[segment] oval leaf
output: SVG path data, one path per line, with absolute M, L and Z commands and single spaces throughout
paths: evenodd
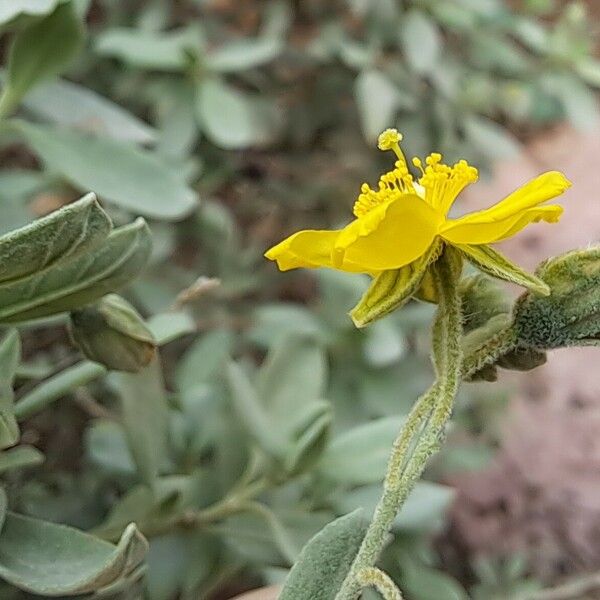
M 303 549 L 296 563 L 290 572 L 278 600 L 330 600 L 335 597 L 351 566 L 366 532 L 367 524 L 362 515 L 362 511 L 359 509 L 330 523 L 312 538 Z
M 80 200 L 37 220 L 31 224 L 0 237 L 0 283 L 22 278 L 35 273 L 40 273 L 63 259 L 76 257 L 97 247 L 106 239 L 112 226 L 111 221 L 97 202 L 94 194 L 89 194 Z
M 58 6 L 54 12 L 45 18 L 37 20 L 16 35 L 10 50 L 8 62 L 8 76 L 1 103 L 4 114 L 17 105 L 30 88 L 41 80 L 59 74 L 77 52 L 83 40 L 83 30 L 81 22 L 71 2 L 65 2 Z
M 31 112 L 42 119 L 88 132 L 107 136 L 116 140 L 144 144 L 154 141 L 157 133 L 147 124 L 132 114 L 92 90 L 65 80 L 59 80 L 44 84 L 35 88 L 24 100 L 24 106 Z
M 131 282 L 146 264 L 151 251 L 151 236 L 147 226 L 143 219 L 138 219 L 136 223 L 114 230 L 108 237 L 102 246 L 93 252 L 66 263 L 61 263 L 39 275 L 35 274 L 15 282 L 0 286 L 0 322 L 14 322 L 43 317 L 74 309 L 94 301 L 106 294 L 116 290 Z
M 143 559 L 147 551 L 147 542 L 134 525 L 129 525 L 117 546 L 72 528 L 8 512 L 0 538 L 0 577 L 18 588 L 37 594 L 51 596 L 83 594 L 101 589 L 133 571 Z
M 181 219 L 195 207 L 195 192 L 154 154 L 107 138 L 95 137 L 75 131 L 49 126 L 35 125 L 20 121 L 12 123 L 25 137 L 32 148 L 42 159 L 48 168 L 58 172 L 76 187 L 93 190 L 101 197 L 130 211 L 159 219 Z

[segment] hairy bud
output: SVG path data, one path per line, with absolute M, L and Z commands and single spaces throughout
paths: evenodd
M 517 301 L 514 311 L 514 328 L 518 338 L 525 345 L 541 350 L 571 346 L 600 345 L 600 245 L 588 249 L 572 251 L 560 256 L 547 260 L 538 267 L 536 274 L 550 286 L 551 294 L 545 298 L 527 293 Z
M 70 313 L 70 332 L 74 342 L 86 357 L 113 370 L 131 372 L 137 372 L 149 363 L 155 355 L 156 343 L 152 334 L 137 311 L 121 297 L 115 294 L 109 294 L 101 299 L 98 303 Z

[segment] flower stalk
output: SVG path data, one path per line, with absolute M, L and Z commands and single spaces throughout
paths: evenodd
M 439 305 L 432 332 L 433 342 L 433 358 L 437 373 L 437 378 L 433 385 L 415 404 L 393 447 L 384 484 L 383 493 L 365 537 L 350 570 L 337 595 L 335 600 L 355 600 L 364 586 L 361 575 L 373 568 L 383 548 L 395 517 L 426 466 L 428 459 L 439 449 L 444 433 L 445 426 L 449 419 L 461 379 L 463 358 L 461 345 L 462 331 L 462 319 L 458 289 L 458 280 L 460 276 L 460 261 L 454 260 L 452 248 L 447 250 L 432 268 L 432 272 Z

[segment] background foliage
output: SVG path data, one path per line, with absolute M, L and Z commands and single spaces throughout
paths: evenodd
M 266 246 L 299 227 L 338 225 L 346 220 L 359 185 L 379 172 L 373 143 L 380 130 L 392 125 L 404 132 L 408 153 L 444 152 L 451 161 L 462 156 L 481 166 L 518 151 L 520 140 L 563 117 L 584 128 L 597 118 L 593 88 L 600 85 L 600 64 L 591 57 L 594 41 L 583 5 L 539 0 L 510 3 L 499 0 L 349 0 L 345 2 L 114 1 L 13 0 L 0 7 L 4 58 L 0 140 L 0 231 L 8 232 L 93 190 L 118 228 L 140 215 L 147 219 L 154 245 L 148 260 L 143 233 L 126 247 L 149 264 L 123 294 L 145 315 L 162 348 L 159 358 L 138 375 L 111 372 L 82 358 L 64 333 L 64 316 L 24 324 L 6 333 L 0 351 L 6 413 L 20 422 L 20 435 L 11 427 L 0 463 L 6 493 L 0 505 L 10 508 L 0 538 L 0 593 L 7 600 L 43 594 L 162 600 L 230 597 L 236 590 L 282 580 L 307 540 L 335 517 L 375 505 L 390 444 L 409 406 L 431 378 L 426 357 L 430 306 L 416 305 L 358 332 L 345 314 L 366 287 L 365 279 L 330 272 L 278 274 L 261 257 Z M 493 450 L 503 395 L 472 385 L 463 392 L 449 447 L 438 457 L 396 521 L 395 537 L 383 560 L 409 599 L 520 597 L 540 584 L 527 578 L 526 558 L 510 557 L 500 563 L 441 555 L 432 542 L 454 494 L 443 479 L 458 470 L 483 468 Z M 20 321 L 78 307 L 60 302 L 44 313 L 10 307 L 26 293 L 9 285 L 0 318 Z M 87 272 L 78 262 L 55 277 L 42 276 L 52 298 L 57 285 Z M 95 538 L 32 521 L 30 517 L 91 531 Z M 122 248 L 106 255 L 108 265 L 130 251 Z M 144 543 L 132 521 L 151 543 L 143 567 Z M 79 260 L 99 261 L 90 246 Z M 133 279 L 138 266 L 121 276 L 123 284 Z M 93 296 L 77 296 L 79 304 L 97 299 Z M 24 556 L 31 571 L 13 560 Z

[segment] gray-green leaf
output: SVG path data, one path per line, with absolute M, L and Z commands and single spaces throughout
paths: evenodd
M 144 220 L 139 218 L 136 222 L 113 231 L 101 246 L 90 253 L 65 263 L 60 263 L 38 275 L 34 273 L 28 277 L 0 286 L 0 322 L 14 322 L 38 318 L 74 309 L 91 302 L 130 283 L 146 264 L 151 251 L 151 235 Z
M 156 133 L 152 128 L 137 117 L 92 90 L 65 80 L 58 80 L 38 86 L 28 94 L 24 101 L 24 105 L 29 111 L 46 120 L 88 132 L 107 136 L 116 140 L 143 144 L 151 142 L 155 139 Z
M 281 52 L 282 44 L 280 40 L 272 37 L 265 37 L 254 39 L 245 39 L 229 43 L 214 50 L 205 57 L 206 64 L 210 69 L 221 72 L 236 72 L 260 66 L 272 60 Z
M 14 397 L 13 386 L 15 375 L 21 359 L 21 345 L 19 335 L 17 329 L 11 329 L 6 334 L 0 343 L 0 449 L 8 448 L 16 444 L 20 437 L 20 433 L 14 412 Z M 2 457 L 6 454 L 0 454 L 0 465 Z
M 75 595 L 95 591 L 112 583 L 133 571 L 142 561 L 147 550 L 147 542 L 133 524 L 127 528 L 117 546 L 72 528 L 8 512 L 0 538 L 0 577 L 18 588 L 37 594 L 49 596 Z
M 127 374 L 121 373 L 116 376 L 117 385 L 121 395 L 124 425 L 130 450 L 136 464 L 139 475 L 142 481 L 152 487 L 167 453 L 168 406 L 158 359 L 154 361 L 138 374 Z
M 83 40 L 83 31 L 82 24 L 72 4 L 68 2 L 59 5 L 50 15 L 34 22 L 16 35 L 10 50 L 8 62 L 8 75 L 0 106 L 0 110 L 5 114 L 17 105 L 30 88 L 41 80 L 58 75 L 66 66 L 78 50 Z
M 78 188 L 94 190 L 99 196 L 128 210 L 145 216 L 169 220 L 180 219 L 190 212 L 196 204 L 194 191 L 172 170 L 154 154 L 107 138 L 95 137 L 75 131 L 50 126 L 36 125 L 20 121 L 12 123 L 25 137 L 32 148 L 42 159 L 48 168 L 58 172 Z
M 112 226 L 110 219 L 97 202 L 94 194 L 89 194 L 80 200 L 37 220 L 31 224 L 0 237 L 0 283 L 16 280 L 35 273 L 40 273 L 63 260 L 73 258 L 90 251 L 97 247 L 106 239 Z
M 441 52 L 441 36 L 436 23 L 419 10 L 414 9 L 409 11 L 401 25 L 400 34 L 400 40 L 408 62 L 418 74 L 427 74 L 433 71 Z
M 278 600 L 330 600 L 335 597 L 356 555 L 366 531 L 367 524 L 362 515 L 362 511 L 359 509 L 330 523 L 322 530 L 313 537 L 303 549 L 296 563 L 290 572 Z

